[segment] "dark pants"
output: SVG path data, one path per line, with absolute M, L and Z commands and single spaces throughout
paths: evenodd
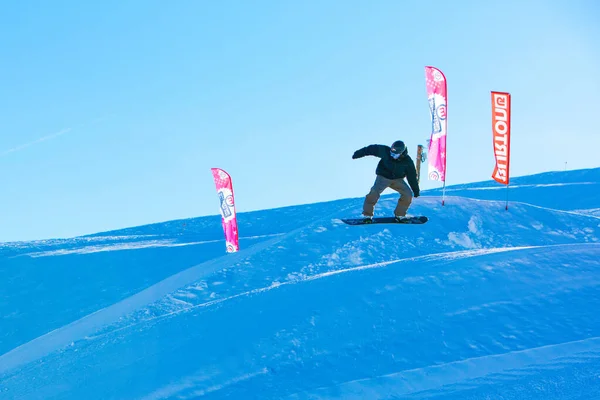
M 378 175 L 376 178 L 375 182 L 370 191 L 365 198 L 363 208 L 363 215 L 368 216 L 374 216 L 374 208 L 382 193 L 388 187 L 398 192 L 400 195 L 394 214 L 397 216 L 405 216 L 413 198 L 413 194 L 408 184 L 402 179 L 397 179 L 391 180 Z

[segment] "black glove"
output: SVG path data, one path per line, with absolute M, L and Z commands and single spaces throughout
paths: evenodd
M 417 198 L 421 195 L 419 194 L 421 193 L 418 192 L 414 193 L 413 197 L 416 198 Z
M 357 159 L 361 157 L 358 155 L 358 151 L 357 151 L 352 155 L 352 159 Z

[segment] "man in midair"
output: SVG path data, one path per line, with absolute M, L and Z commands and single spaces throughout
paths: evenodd
M 402 222 L 406 217 L 407 210 L 411 204 L 413 198 L 419 197 L 420 191 L 417 179 L 416 168 L 412 159 L 408 154 L 408 150 L 403 141 L 397 140 L 391 146 L 373 144 L 360 149 L 353 154 L 352 158 L 356 159 L 368 156 L 374 156 L 380 158 L 379 162 L 376 169 L 376 178 L 373 186 L 365 198 L 363 208 L 363 214 L 365 217 L 365 223 L 370 223 L 374 214 L 374 208 L 382 193 L 388 187 L 398 192 L 400 196 L 394 212 L 395 216 L 397 222 Z M 408 179 L 408 185 L 405 181 L 404 178 Z

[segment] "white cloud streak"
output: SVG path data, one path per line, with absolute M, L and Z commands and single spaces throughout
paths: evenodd
M 0 153 L 0 158 L 14 152 L 16 152 L 44 141 L 52 139 L 65 134 L 71 131 L 71 128 L 67 128 L 60 131 L 43 137 L 31 142 L 17 146 L 13 148 Z

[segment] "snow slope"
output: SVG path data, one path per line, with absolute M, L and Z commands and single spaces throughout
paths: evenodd
M 519 183 L 539 192 L 537 204 L 513 203 L 504 211 L 504 202 L 466 197 L 485 190 L 450 191 L 444 208 L 438 196 L 423 196 L 415 200 L 411 213 L 428 215 L 431 221 L 420 226 L 398 225 L 346 226 L 339 218 L 359 214 L 362 198 L 239 214 L 242 252 L 225 255 L 220 219 L 216 216 L 151 225 L 71 239 L 0 245 L 0 399 L 140 399 L 251 398 L 324 399 L 455 398 L 459 399 L 594 398 L 600 391 L 600 235 L 600 218 L 578 210 L 598 209 L 588 200 L 600 196 L 597 184 L 587 183 L 595 170 L 552 174 L 549 183 L 571 183 L 553 187 L 552 199 L 548 200 L 543 176 L 521 177 Z M 396 195 L 383 196 L 376 213 L 389 215 L 395 206 Z
M 600 168 L 558 172 L 549 172 L 528 176 L 512 178 L 508 189 L 509 201 L 516 201 L 529 203 L 551 208 L 556 208 L 564 210 L 571 210 L 600 216 Z M 474 198 L 492 200 L 505 200 L 507 195 L 506 187 L 491 180 L 489 181 L 447 186 L 446 194 L 454 196 L 463 196 Z M 429 195 L 442 195 L 442 189 L 436 189 L 422 192 Z

